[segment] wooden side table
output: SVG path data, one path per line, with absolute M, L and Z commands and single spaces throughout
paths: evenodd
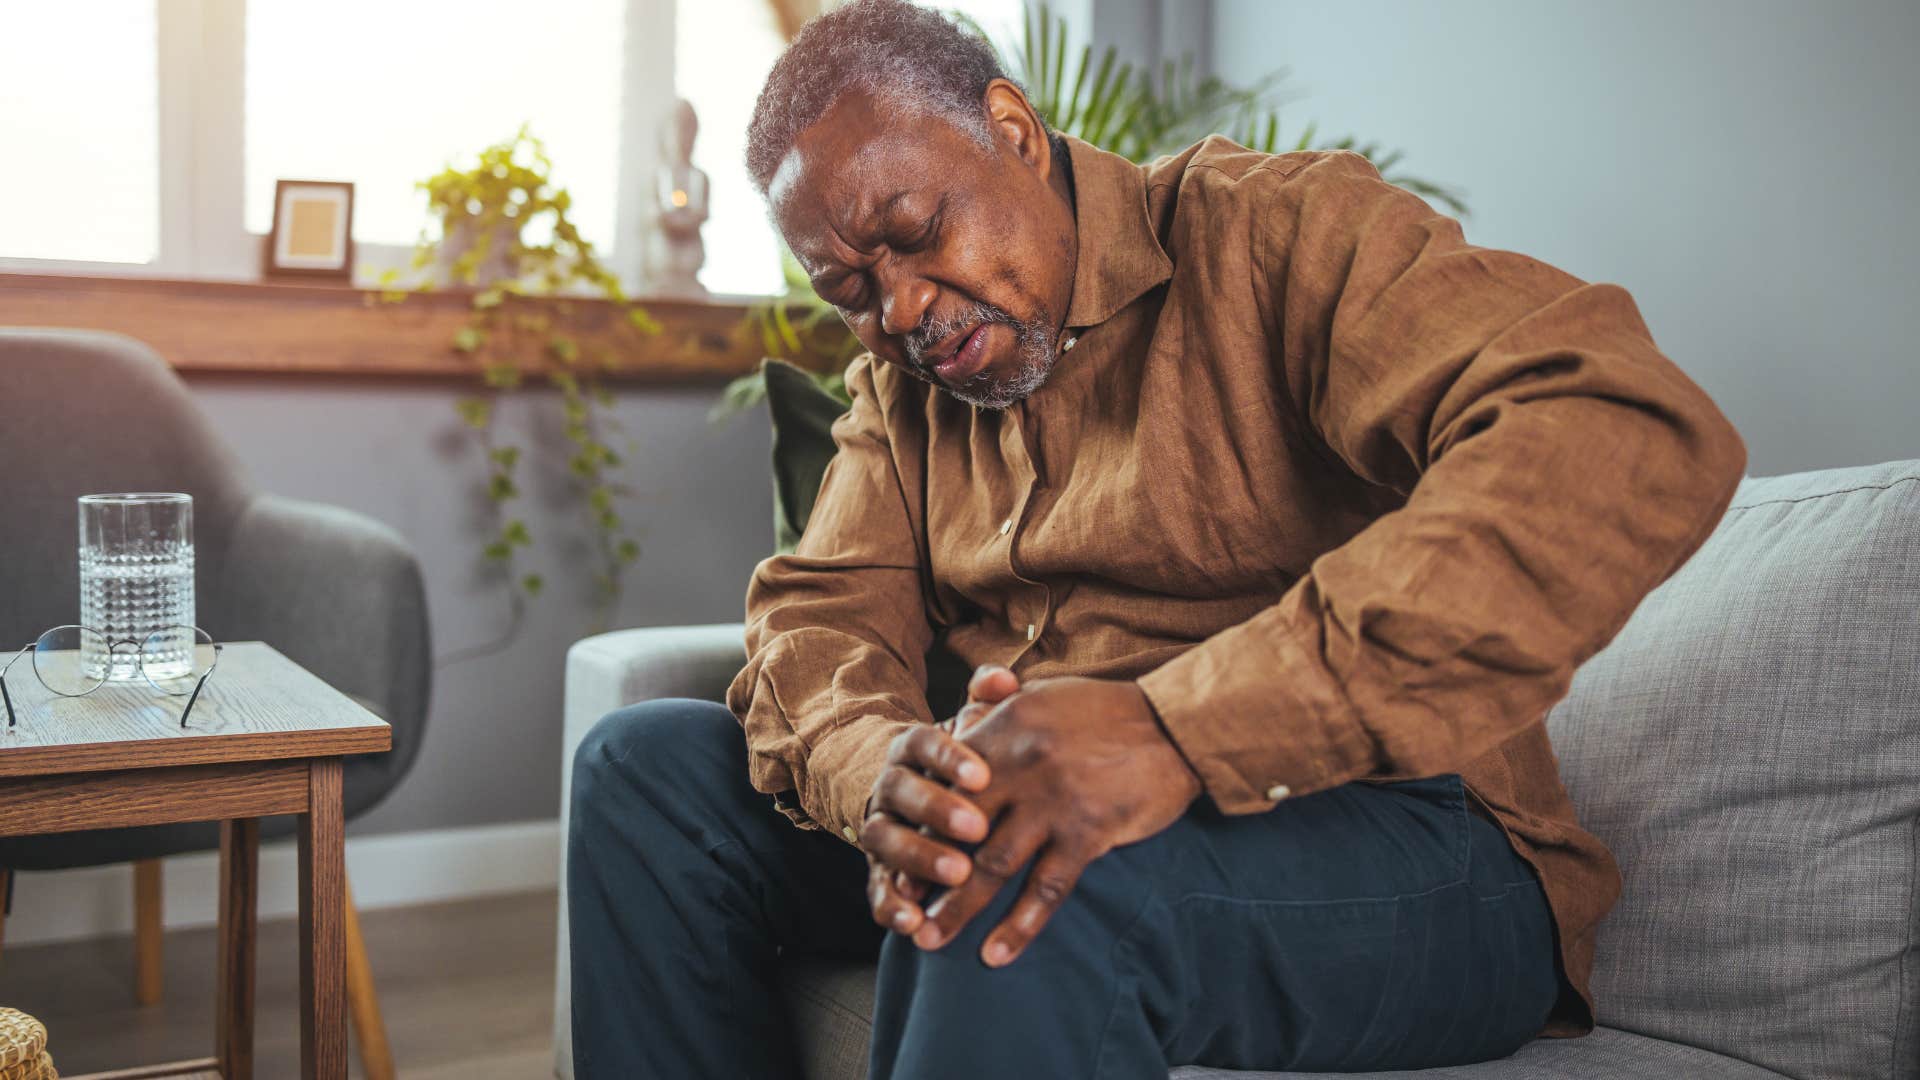
M 214 1057 L 104 1074 L 97 1078 L 197 1077 L 248 1080 L 252 1074 L 259 823 L 261 815 L 298 814 L 301 1043 L 304 1080 L 343 1080 L 347 1076 L 342 756 L 390 750 L 392 733 L 386 723 L 264 643 L 229 643 L 183 730 L 178 722 L 186 699 L 161 694 L 143 681 L 109 684 L 82 698 L 60 698 L 47 692 L 19 665 L 8 678 L 19 721 L 10 734 L 0 734 L 0 836 L 220 820 L 219 974 Z

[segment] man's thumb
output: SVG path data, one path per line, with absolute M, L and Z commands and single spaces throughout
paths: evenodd
M 1009 669 L 1000 665 L 981 665 L 975 670 L 968 684 L 968 702 L 998 702 L 1018 691 L 1020 686 L 1018 677 Z

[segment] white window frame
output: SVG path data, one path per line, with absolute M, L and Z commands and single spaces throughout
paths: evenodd
M 154 0 L 157 28 L 159 234 L 156 258 L 145 263 L 0 257 L 0 272 L 248 281 L 261 280 L 265 237 L 245 229 L 245 96 L 246 0 Z M 658 132 L 676 99 L 675 49 L 677 0 L 626 0 L 614 235 L 602 254 L 611 269 L 636 292 L 647 291 L 645 252 L 657 215 L 652 202 L 659 150 Z M 1175 17 L 1172 0 L 1051 0 L 1055 13 L 1066 17 L 1078 47 L 1082 30 L 1105 16 L 1120 28 L 1122 53 L 1144 58 L 1153 42 L 1140 39 L 1157 22 L 1161 31 L 1210 8 L 1210 0 L 1181 0 Z M 413 249 L 407 245 L 360 243 L 355 248 L 355 284 L 373 284 L 385 269 L 407 269 Z
M 245 281 L 261 279 L 265 237 L 245 229 L 245 102 L 246 0 L 153 0 L 156 10 L 159 220 L 156 256 L 147 263 L 0 257 L 0 272 Z M 675 0 L 626 0 L 615 234 L 604 253 L 610 267 L 628 284 L 644 290 L 644 247 L 656 215 L 651 203 L 659 142 L 657 132 L 675 99 Z M 410 245 L 360 243 L 355 248 L 355 284 L 371 284 L 386 268 L 406 269 L 413 251 Z

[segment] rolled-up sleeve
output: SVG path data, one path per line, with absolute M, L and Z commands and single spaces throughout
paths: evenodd
M 1567 691 L 1574 670 L 1613 638 L 1643 597 L 1696 551 L 1723 514 L 1747 465 L 1744 442 L 1706 394 L 1657 349 L 1629 293 L 1614 285 L 1587 283 L 1528 256 L 1466 244 L 1457 222 L 1383 180 L 1361 155 L 1332 151 L 1284 177 L 1262 178 L 1272 192 L 1255 241 L 1278 355 L 1271 358 L 1299 422 L 1335 466 L 1403 495 L 1405 502 L 1315 561 L 1274 606 L 1201 642 L 1138 680 L 1174 741 L 1224 811 L 1238 814 L 1355 779 L 1425 776 L 1458 770 L 1541 718 Z
M 920 548 L 908 509 L 911 497 L 897 468 L 867 356 L 851 365 L 846 381 L 854 403 L 832 426 L 836 447 L 810 518 L 794 553 L 766 559 L 755 570 L 746 597 L 747 664 L 728 687 L 727 702 L 746 732 L 751 784 L 766 794 L 792 796 L 777 803 L 798 825 L 857 833 L 868 794 L 883 765 L 888 743 L 899 731 L 931 719 L 925 695 L 925 654 L 933 639 L 923 598 Z

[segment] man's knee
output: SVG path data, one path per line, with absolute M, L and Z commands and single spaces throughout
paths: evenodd
M 611 712 L 598 721 L 578 745 L 572 765 L 572 798 L 576 828 L 587 819 L 576 811 L 612 800 L 673 798 L 677 789 L 716 786 L 721 776 L 744 778 L 744 741 L 738 725 L 728 708 L 715 702 L 671 697 L 638 703 Z
M 1088 956 L 1102 955 L 1134 924 L 1153 895 L 1130 858 L 1111 851 L 1088 864 L 1023 953 L 1021 957 L 1051 957 L 1026 963 L 1025 970 L 1057 960 L 1069 960 L 1077 968 Z M 977 960 L 988 936 L 1008 915 L 1032 882 L 1033 865 L 1029 863 L 1006 881 L 990 901 L 942 948 Z M 977 962 L 967 974 L 985 977 L 989 971 Z M 901 939 L 899 947 L 914 948 L 913 943 L 899 935 L 888 936 Z

